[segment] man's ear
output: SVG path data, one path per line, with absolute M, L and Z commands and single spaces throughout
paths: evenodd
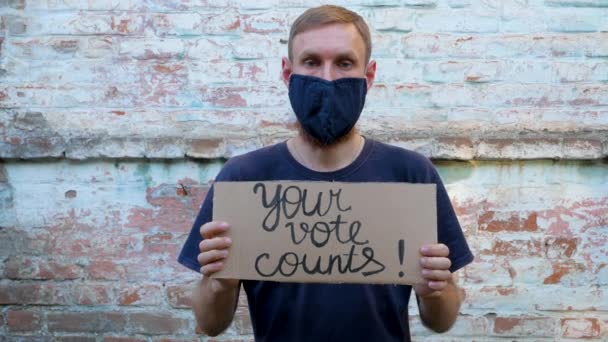
M 376 62 L 375 60 L 371 60 L 368 64 L 365 72 L 365 76 L 367 81 L 367 86 L 368 90 L 371 88 L 375 79 L 376 71 Z
M 283 57 L 282 60 L 282 64 L 281 77 L 284 83 L 288 88 L 289 85 L 289 79 L 291 75 L 292 71 L 292 67 L 291 62 L 287 57 Z

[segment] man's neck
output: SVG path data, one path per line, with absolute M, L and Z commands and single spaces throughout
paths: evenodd
M 351 164 L 358 156 L 363 149 L 364 139 L 360 134 L 354 133 L 345 139 L 329 146 L 321 147 L 313 144 L 305 139 L 300 135 L 293 138 L 288 141 L 288 147 L 290 152 L 295 159 L 309 169 L 320 172 L 329 172 L 341 169 Z

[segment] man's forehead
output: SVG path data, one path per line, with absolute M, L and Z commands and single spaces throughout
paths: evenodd
M 355 26 L 352 24 L 335 23 L 309 29 L 296 35 L 293 40 L 293 49 L 294 55 L 311 54 L 320 54 L 326 52 L 330 52 L 336 54 L 353 54 L 357 55 L 365 52 L 365 46 L 362 38 Z

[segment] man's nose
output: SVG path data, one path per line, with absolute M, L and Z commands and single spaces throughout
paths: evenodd
M 322 71 L 320 77 L 326 80 L 331 81 L 335 80 L 336 78 L 336 74 L 335 69 L 331 63 L 327 63 L 322 69 Z

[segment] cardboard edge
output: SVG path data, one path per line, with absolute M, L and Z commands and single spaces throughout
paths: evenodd
M 239 240 L 234 238 L 231 231 L 227 234 L 232 240 L 232 247 L 231 245 L 229 256 L 225 265 L 225 267 L 229 264 L 234 272 L 235 273 L 231 274 L 226 272 L 226 271 L 214 273 L 209 277 L 219 279 L 237 279 L 242 280 L 237 275 L 241 274 L 241 270 L 239 268 L 239 264 L 235 261 L 241 259 L 239 244 Z M 234 182 L 229 182 L 219 181 L 213 183 L 214 190 L 213 197 L 213 202 L 214 204 L 212 212 L 212 220 L 222 220 L 221 218 L 217 218 L 217 215 L 215 203 L 217 203 L 218 193 L 220 194 L 225 193 Z M 233 253 L 239 253 L 236 257 Z M 219 187 L 221 191 L 217 191 Z

